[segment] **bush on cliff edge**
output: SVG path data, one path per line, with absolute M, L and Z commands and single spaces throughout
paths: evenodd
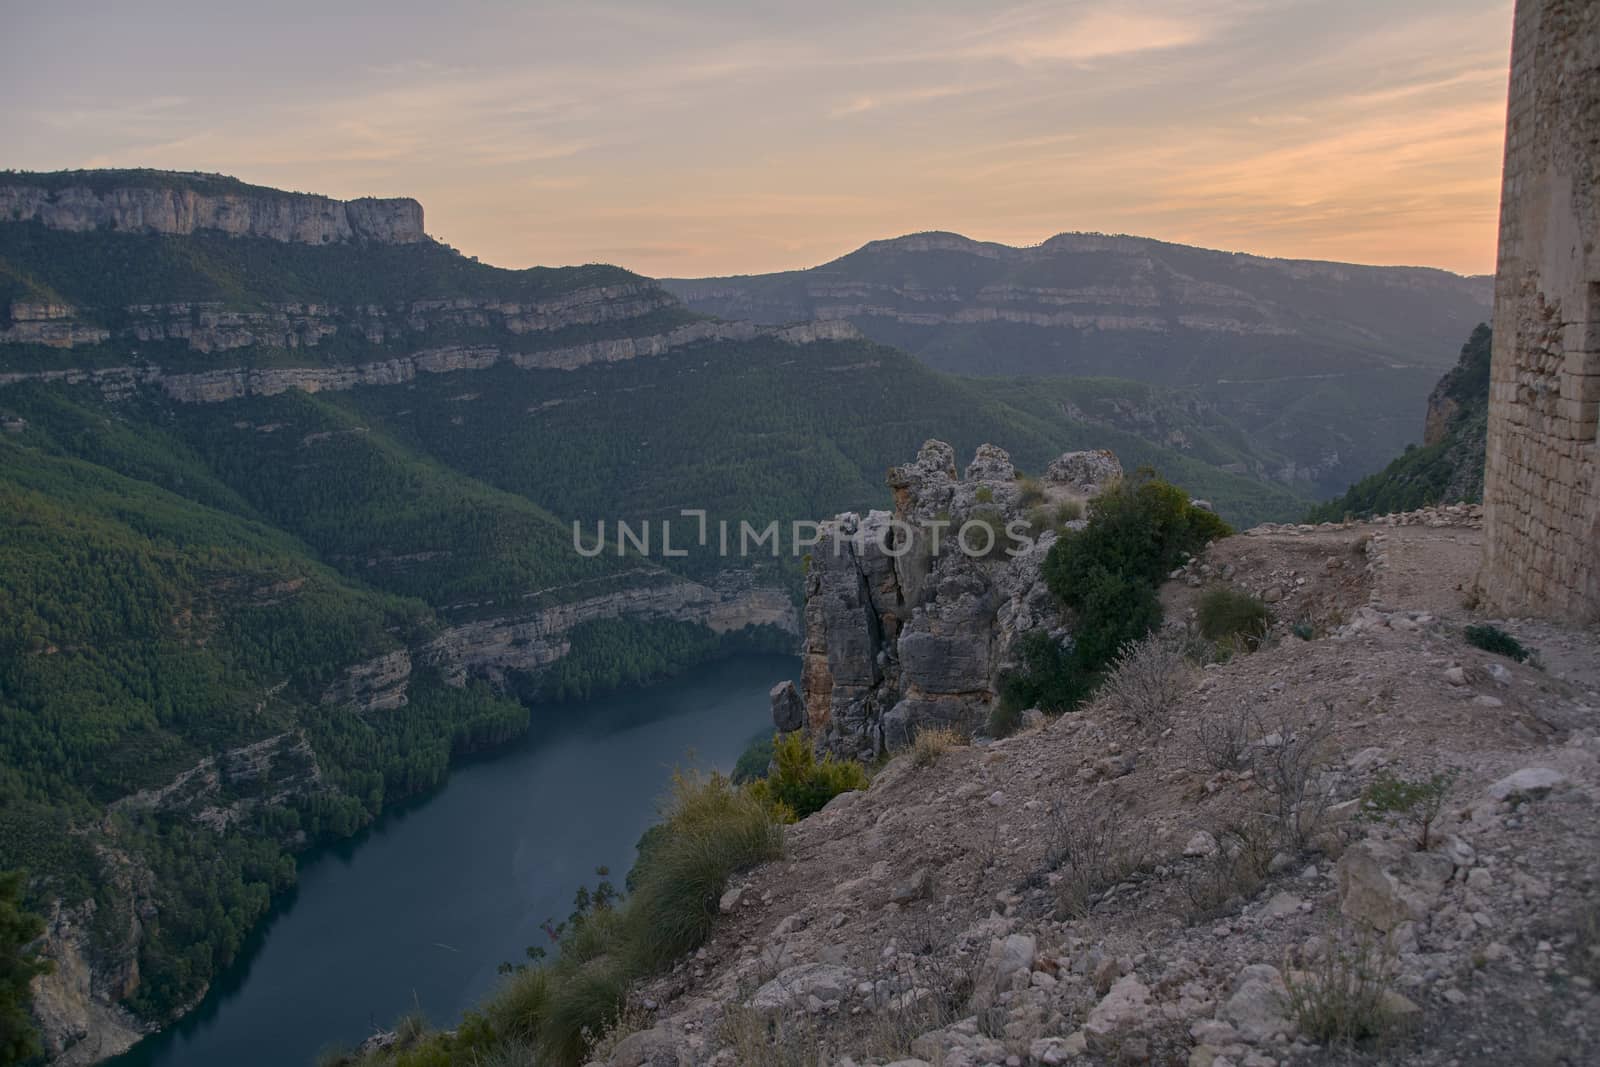
M 1095 689 L 1106 667 L 1126 644 L 1142 639 L 1161 624 L 1157 587 L 1171 570 L 1210 541 L 1232 534 L 1232 529 L 1212 512 L 1191 505 L 1188 494 L 1143 468 L 1132 477 L 1108 489 L 1090 502 L 1086 527 L 1064 531 L 1045 559 L 1042 573 L 1053 594 L 1075 614 L 1074 637 L 1069 649 L 1043 633 L 1025 635 L 1019 647 L 1019 667 L 1001 680 L 1001 705 L 1016 710 L 1031 706 L 1057 712 L 1072 707 Z

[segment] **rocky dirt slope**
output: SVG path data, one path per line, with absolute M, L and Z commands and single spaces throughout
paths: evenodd
M 1171 718 L 1142 726 L 1108 700 L 1006 740 L 903 755 L 884 766 L 868 791 L 846 794 L 790 831 L 787 858 L 756 870 L 723 897 L 721 926 L 700 953 L 633 997 L 633 1033 L 610 1047 L 606 1064 L 945 1064 L 1159 1063 L 1217 1067 L 1294 1063 L 1581 1064 L 1600 1058 L 1600 821 L 1600 633 L 1498 619 L 1538 654 L 1523 664 L 1463 642 L 1481 533 L 1476 509 L 1459 507 L 1346 526 L 1260 528 L 1219 543 L 1167 583 L 1168 619 L 1183 620 L 1199 587 L 1223 580 L 1269 599 L 1274 629 L 1262 649 L 1190 672 Z M 1413 818 L 1372 810 L 1370 789 L 1387 779 L 1443 783 L 1443 801 L 1424 850 Z M 1380 1032 L 1350 1047 L 1312 1033 L 1313 1008 L 1330 1020 L 1372 1021 Z M 1361 976 L 1366 1009 L 1318 997 Z

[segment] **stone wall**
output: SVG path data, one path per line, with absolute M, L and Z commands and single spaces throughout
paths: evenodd
M 1600 301 L 1600 17 L 1600 5 L 1590 0 L 1518 0 L 1513 44 L 1495 298 L 1493 353 L 1485 498 L 1485 560 L 1479 584 L 1496 610 L 1583 622 L 1600 619 Z

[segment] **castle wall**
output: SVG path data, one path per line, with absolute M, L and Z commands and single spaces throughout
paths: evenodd
M 1500 219 L 1485 495 L 1485 559 L 1479 582 L 1491 606 L 1505 612 L 1585 622 L 1600 620 L 1600 321 L 1600 63 L 1600 4 L 1592 0 L 1517 0 Z

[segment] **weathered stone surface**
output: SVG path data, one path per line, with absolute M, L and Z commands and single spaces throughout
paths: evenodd
M 771 712 L 774 728 L 782 734 L 805 728 L 806 722 L 806 715 L 804 703 L 793 681 L 787 679 L 773 686 L 769 693 Z
M 1234 993 L 1218 1012 L 1219 1018 L 1229 1022 L 1246 1041 L 1255 1042 L 1267 1040 L 1277 1033 L 1292 1032 L 1294 1026 L 1284 1017 L 1286 986 L 1279 971 L 1270 965 L 1258 964 L 1245 967 L 1236 978 Z
M 1341 913 L 1385 933 L 1406 922 L 1419 922 L 1425 919 L 1454 871 L 1454 865 L 1448 856 L 1438 853 L 1413 851 L 1392 842 L 1369 838 L 1348 848 L 1337 865 Z
M 1047 531 L 1036 541 L 1025 535 L 1018 478 L 1006 452 L 983 444 L 961 478 L 953 448 L 942 441 L 927 441 L 913 462 L 891 469 L 887 479 L 896 501 L 893 513 L 845 514 L 825 523 L 807 575 L 802 682 L 808 725 L 820 745 L 843 755 L 868 756 L 905 746 L 926 726 L 948 726 L 967 732 L 981 729 L 996 698 L 998 677 L 1012 664 L 1012 649 L 1020 635 L 1039 628 L 1063 639 L 1061 611 L 1041 578 L 1041 565 L 1056 534 Z M 1067 472 L 1091 469 L 1101 477 L 1121 468 L 1110 453 L 1074 453 L 1058 461 Z M 1076 500 L 1082 493 L 1076 481 L 1053 491 Z M 997 538 L 993 551 L 985 552 L 991 531 Z
M 262 237 L 278 241 L 317 245 L 353 240 L 366 240 L 387 244 L 407 244 L 425 240 L 422 206 L 410 198 L 338 200 L 322 196 L 249 187 L 197 174 L 181 176 L 182 181 L 171 185 L 131 180 L 125 186 L 99 190 L 83 185 L 50 190 L 18 176 L 0 184 L 0 220 L 38 221 L 48 228 L 78 232 L 101 229 L 179 235 L 211 230 L 237 236 Z
M 1102 1050 L 1114 1048 L 1120 1036 L 1139 1029 L 1152 1019 L 1149 990 L 1136 976 L 1128 975 L 1117 980 L 1106 994 L 1090 1012 L 1083 1026 L 1084 1033 L 1091 1048 Z
M 1102 449 L 1067 453 L 1047 465 L 1044 476 L 1046 481 L 1072 486 L 1081 491 L 1089 491 L 1111 485 L 1123 477 L 1122 466 L 1113 452 Z
M 1012 988 L 1020 975 L 1024 985 L 1037 955 L 1037 940 L 1033 935 L 1017 933 L 992 941 L 974 982 L 971 1006 L 972 1011 L 982 1011 L 996 1003 L 1000 994 Z
M 1505 612 L 1587 622 L 1600 619 L 1600 320 L 1600 118 L 1600 80 L 1591 75 L 1600 65 L 1600 5 L 1562 0 L 1519 0 L 1516 9 L 1496 280 L 1485 489 L 1485 555 L 1479 582 L 1489 601 Z
M 1551 768 L 1530 767 L 1521 769 L 1493 783 L 1486 792 L 1491 798 L 1502 801 L 1518 796 L 1536 799 L 1548 793 L 1566 782 L 1566 775 Z
M 750 1006 L 759 1010 L 778 1010 L 797 1004 L 804 1004 L 809 996 L 824 1002 L 841 1000 L 853 985 L 854 974 L 847 967 L 823 963 L 806 963 L 789 967 L 759 988 L 750 1002 Z

